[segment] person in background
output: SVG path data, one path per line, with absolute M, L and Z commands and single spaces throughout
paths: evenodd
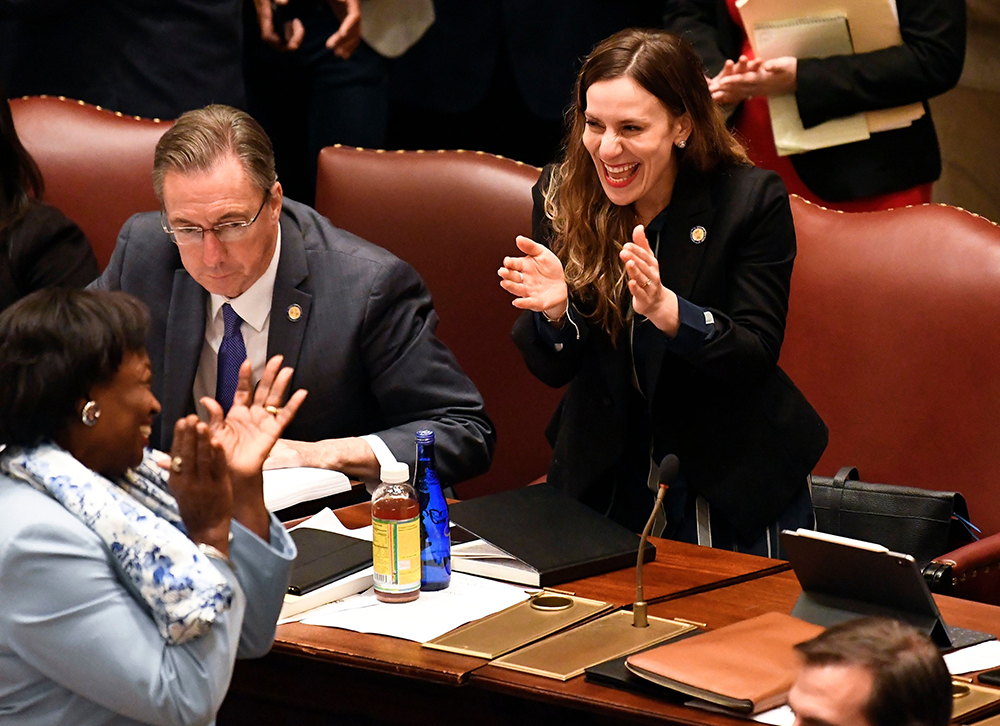
M 8 102 L 4 95 L 0 107 L 0 311 L 31 292 L 49 286 L 83 287 L 97 277 L 100 271 L 90 243 L 82 231 L 58 210 L 42 201 L 44 183 L 40 170 L 17 136 Z
M 80 3 L 69 0 L 0 0 L 0 18 L 13 23 L 15 46 L 11 51 L 10 91 L 12 96 L 49 94 L 84 101 L 112 111 L 149 118 L 174 119 L 185 111 L 218 102 L 242 108 L 246 105 L 242 60 L 241 0 L 110 0 Z
M 390 69 L 390 104 L 388 142 L 391 148 L 418 149 L 467 149 L 498 154 L 540 167 L 556 158 L 565 129 L 565 115 L 580 62 L 604 37 L 627 27 L 657 25 L 663 0 L 464 0 L 434 0 L 436 21 L 419 41 L 393 63 Z
M 755 58 L 734 0 L 667 0 L 663 26 L 690 41 L 703 59 L 715 101 L 727 107 L 737 106 L 731 121 L 756 165 L 779 172 L 789 191 L 826 206 L 845 211 L 869 211 L 930 202 L 932 184 L 941 174 L 940 151 L 927 100 L 956 86 L 961 74 L 965 55 L 966 24 L 964 0 L 897 0 L 897 9 L 903 44 L 873 52 L 823 58 L 779 58 L 763 62 Z M 807 129 L 829 120 L 867 111 L 923 102 L 924 115 L 905 128 L 875 133 L 867 140 L 781 157 L 777 156 L 766 96 L 794 93 L 802 123 Z
M 259 657 L 269 651 L 296 550 L 284 527 L 264 508 L 261 464 L 307 394 L 299 390 L 281 407 L 292 371 L 271 359 L 252 393 L 250 364 L 242 366 L 233 405 L 225 416 L 216 400 L 204 401 L 212 416 L 207 424 L 190 415 L 175 422 L 168 474 L 146 447 L 160 404 L 151 390 L 151 366 L 144 347 L 149 317 L 141 303 L 125 293 L 53 288 L 35 292 L 0 314 L 0 460 L 0 680 L 0 710 L 7 724 L 207 724 L 213 721 L 227 690 L 236 657 Z
M 938 648 L 924 635 L 902 622 L 880 618 L 862 618 L 833 626 L 815 638 L 795 646 L 803 661 L 803 666 L 789 695 L 789 704 L 795 715 L 795 726 L 947 726 L 951 718 L 953 700 L 951 678 Z
M 211 106 L 184 114 L 160 137 L 154 157 L 153 185 L 163 211 L 135 215 L 125 223 L 109 265 L 94 285 L 103 289 L 121 289 L 142 299 L 153 313 L 147 346 L 152 360 L 154 390 L 164 402 L 167 421 L 195 412 L 207 419 L 201 398 L 213 395 L 225 404 L 231 396 L 232 370 L 246 357 L 259 369 L 267 358 L 280 353 L 295 370 L 295 385 L 312 393 L 272 455 L 268 467 L 306 466 L 336 470 L 366 481 L 377 481 L 381 464 L 396 460 L 415 466 L 414 432 L 429 428 L 435 431 L 438 474 L 449 485 L 483 473 L 490 465 L 496 435 L 477 389 L 434 333 L 438 320 L 427 288 L 413 269 L 387 251 L 336 228 L 313 209 L 285 198 L 275 172 L 273 151 L 266 133 L 249 115 L 228 106 Z M 153 439 L 163 450 L 170 447 L 172 430 L 154 426 Z
M 500 283 L 523 311 L 512 332 L 530 370 L 548 386 L 569 386 L 549 428 L 554 450 L 547 480 L 635 531 L 641 531 L 652 507 L 659 463 L 670 453 L 679 457 L 681 474 L 671 487 L 657 532 L 666 537 L 769 556 L 779 556 L 778 531 L 813 524 L 807 477 L 828 442 L 825 424 L 777 364 L 784 332 L 796 239 L 787 194 L 777 174 L 752 167 L 713 102 L 698 57 L 690 45 L 667 31 L 626 30 L 601 42 L 583 63 L 562 162 L 546 167 L 534 189 L 534 241 L 520 236 L 516 244 L 524 256 L 504 258 Z

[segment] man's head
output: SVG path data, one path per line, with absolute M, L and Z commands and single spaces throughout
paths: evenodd
M 183 265 L 190 275 L 208 291 L 232 298 L 244 293 L 267 270 L 275 247 L 282 203 L 282 191 L 276 177 L 272 145 L 260 125 L 244 112 L 227 106 L 214 105 L 183 114 L 161 138 L 156 148 L 153 174 L 154 190 L 161 203 L 164 225 L 178 245 Z
M 789 695 L 789 704 L 796 715 L 796 726 L 947 726 L 951 715 L 952 702 L 950 677 L 937 647 L 926 637 L 909 626 L 894 620 L 869 618 L 851 621 L 832 627 L 817 637 L 795 647 L 803 657 L 803 667 Z

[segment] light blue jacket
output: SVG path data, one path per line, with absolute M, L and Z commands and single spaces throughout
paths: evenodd
M 235 575 L 225 564 L 212 560 L 234 588 L 234 602 L 204 636 L 180 645 L 167 645 L 158 632 L 146 606 L 120 573 L 117 562 L 97 535 L 53 499 L 26 484 L 0 474 L 0 723 L 14 725 L 78 724 L 123 726 L 134 723 L 192 725 L 213 723 L 229 685 L 236 657 L 260 657 L 270 649 L 296 549 L 282 525 L 272 517 L 269 544 L 234 521 L 229 555 L 236 566 Z

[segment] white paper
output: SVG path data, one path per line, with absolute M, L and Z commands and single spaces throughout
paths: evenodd
M 386 635 L 423 643 L 440 636 L 468 622 L 482 618 L 529 598 L 522 587 L 453 572 L 449 588 L 440 591 L 424 592 L 414 601 L 406 603 L 384 603 L 377 600 L 373 589 L 312 611 L 303 622 L 307 624 L 341 628 L 358 632 Z
M 335 494 L 349 491 L 351 487 L 349 479 L 342 473 L 330 470 L 306 467 L 281 468 L 263 471 L 265 507 L 271 511 L 277 511 L 303 502 L 317 499 Z
M 330 508 L 326 508 L 291 528 L 292 530 L 305 527 L 336 533 L 367 541 L 372 541 L 373 537 L 371 524 L 365 527 L 353 529 L 347 528 Z
M 783 705 L 778 707 L 752 716 L 753 720 L 773 726 L 793 726 L 795 719 L 795 714 L 788 705 Z
M 943 656 L 950 674 L 954 675 L 992 668 L 1000 667 L 1000 642 L 992 640 L 954 651 Z

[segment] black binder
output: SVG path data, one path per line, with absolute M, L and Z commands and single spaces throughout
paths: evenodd
M 816 534 L 786 531 L 781 532 L 782 544 L 803 590 L 791 614 L 806 621 L 828 627 L 837 623 L 863 616 L 884 616 L 904 621 L 928 635 L 940 648 L 948 650 L 994 639 L 992 635 L 946 626 L 934 600 L 912 556 L 890 551 L 877 545 L 867 549 L 851 544 L 850 540 L 843 542 L 811 536 Z
M 451 521 L 521 561 L 538 573 L 532 582 L 513 580 L 538 587 L 545 587 L 636 565 L 640 536 L 547 484 L 538 484 L 459 502 L 449 507 Z M 655 558 L 655 547 L 647 542 L 642 560 L 649 561 Z M 508 579 L 501 574 L 488 574 L 482 571 L 464 570 L 500 579 Z M 452 561 L 453 571 L 464 566 L 454 555 Z
M 298 552 L 292 566 L 288 591 L 292 595 L 302 595 L 336 580 L 371 566 L 373 562 L 371 542 L 327 531 L 305 527 L 299 527 L 288 532 L 296 545 Z

